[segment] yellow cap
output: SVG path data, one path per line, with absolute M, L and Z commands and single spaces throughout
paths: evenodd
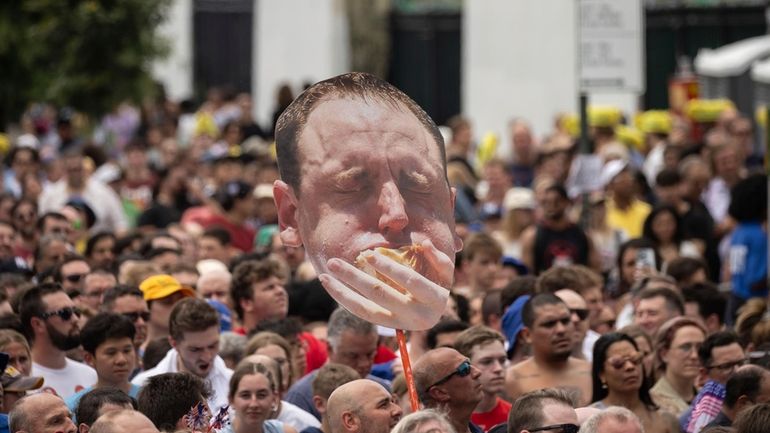
M 183 286 L 181 283 L 170 275 L 161 274 L 152 276 L 144 280 L 140 285 L 140 289 L 144 295 L 144 299 L 147 301 L 155 300 L 167 297 L 177 292 L 181 292 L 185 297 L 196 297 L 195 291 L 188 287 Z
M 580 133 L 580 124 L 578 116 L 574 114 L 566 114 L 561 117 L 559 121 L 560 125 L 571 137 L 575 138 L 579 137 Z
M 613 128 L 621 122 L 622 114 L 618 108 L 610 106 L 589 106 L 587 110 L 588 118 L 588 125 L 592 127 L 600 127 Z
M 213 138 L 219 137 L 219 130 L 216 124 L 212 115 L 208 113 L 203 112 L 199 112 L 196 116 L 193 136 L 197 137 L 201 135 L 207 135 Z
M 644 137 L 642 132 L 635 128 L 629 127 L 625 125 L 618 125 L 615 129 L 615 135 L 616 139 L 628 147 L 638 150 L 642 150 L 644 142 Z
M 9 151 L 10 147 L 10 141 L 7 135 L 3 133 L 0 133 L 0 154 L 5 154 Z
M 672 118 L 669 112 L 664 110 L 651 110 L 641 113 L 635 120 L 636 124 L 640 131 L 646 134 L 656 133 L 657 134 L 670 134 L 672 127 Z
M 685 107 L 685 114 L 694 121 L 700 123 L 706 123 L 715 122 L 723 111 L 728 110 L 735 109 L 734 103 L 727 99 L 713 99 L 709 100 L 703 99 L 694 99 L 689 101 Z
M 757 123 L 757 124 L 764 128 L 768 127 L 767 126 L 767 112 L 768 108 L 766 105 L 762 105 L 758 107 L 757 108 L 755 112 L 755 119 Z

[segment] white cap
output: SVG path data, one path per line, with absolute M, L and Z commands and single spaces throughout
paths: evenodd
M 606 188 L 607 185 L 619 174 L 628 166 L 628 162 L 621 160 L 618 159 L 607 162 L 602 168 L 600 177 L 602 186 Z
M 507 190 L 502 203 L 503 208 L 507 211 L 510 211 L 516 209 L 535 209 L 535 203 L 534 194 L 532 190 L 528 188 L 518 187 L 514 187 Z
M 28 148 L 37 149 L 40 147 L 40 143 L 38 139 L 32 134 L 27 133 L 19 136 L 16 140 L 16 147 L 23 148 Z

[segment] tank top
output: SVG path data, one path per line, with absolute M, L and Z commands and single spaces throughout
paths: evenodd
M 534 246 L 534 273 L 536 275 L 553 266 L 561 266 L 573 264 L 588 265 L 588 240 L 583 230 L 573 224 L 563 230 L 555 230 L 542 226 L 538 225 L 536 232 Z

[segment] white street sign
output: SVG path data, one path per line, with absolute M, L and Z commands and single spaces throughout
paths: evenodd
M 580 88 L 583 92 L 606 91 L 628 91 L 640 93 L 644 91 L 644 15 L 642 0 L 579 0 L 579 66 Z

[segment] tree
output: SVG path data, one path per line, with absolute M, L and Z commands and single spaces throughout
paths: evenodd
M 10 122 L 16 120 L 30 101 L 47 101 L 60 106 L 67 105 L 91 115 L 99 116 L 109 111 L 120 102 L 127 100 L 138 101 L 154 89 L 149 71 L 150 61 L 166 53 L 166 43 L 156 36 L 156 29 L 164 21 L 170 0 L 24 0 L 0 2 L 0 130 Z

